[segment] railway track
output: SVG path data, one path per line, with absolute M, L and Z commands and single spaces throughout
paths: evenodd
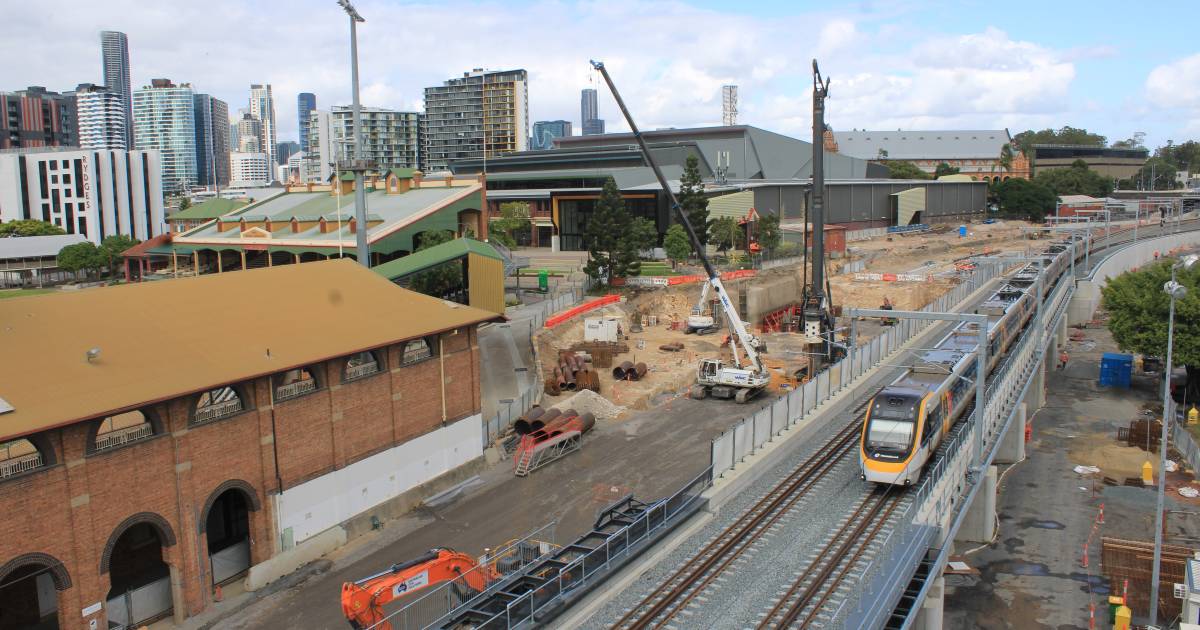
M 772 489 L 719 535 L 713 539 L 633 608 L 627 611 L 612 627 L 633 629 L 660 628 L 666 625 L 698 597 L 708 590 L 740 558 L 764 538 L 778 522 L 798 507 L 802 499 L 840 463 L 852 462 L 853 458 L 845 457 L 855 448 L 860 431 L 858 418 L 869 401 L 869 396 L 859 404 L 852 416 L 856 420 L 845 425 L 808 460 Z
M 810 627 L 821 610 L 869 548 L 871 543 L 890 522 L 890 517 L 900 503 L 905 493 L 889 488 L 873 488 L 861 498 L 855 511 L 846 518 L 840 528 L 835 531 L 769 611 L 756 625 L 760 630 L 769 628 Z

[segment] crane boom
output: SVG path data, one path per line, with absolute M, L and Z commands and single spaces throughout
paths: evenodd
M 766 374 L 758 349 L 760 345 L 758 339 L 750 335 L 730 299 L 717 272 L 706 255 L 704 248 L 659 166 L 652 156 L 645 139 L 633 119 L 603 62 L 591 61 L 592 66 L 600 72 L 630 128 L 646 161 L 668 198 L 671 206 L 684 228 L 693 247 L 699 256 L 708 277 L 708 283 L 717 296 L 737 343 L 745 354 L 753 370 L 760 374 Z M 731 344 L 735 363 L 738 357 L 738 349 L 731 338 Z

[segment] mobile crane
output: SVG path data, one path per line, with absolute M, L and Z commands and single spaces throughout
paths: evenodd
M 708 277 L 708 283 L 693 317 L 703 317 L 702 309 L 710 291 L 715 294 L 732 333 L 728 338 L 732 356 L 732 364 L 727 364 L 720 359 L 702 359 L 698 366 L 696 382 L 691 389 L 691 398 L 703 398 L 709 395 L 718 398 L 732 398 L 742 404 L 762 391 L 770 383 L 770 376 L 761 359 L 762 344 L 758 338 L 750 334 L 733 305 L 719 275 L 709 260 L 697 235 L 660 168 L 654 159 L 642 134 L 633 119 L 602 61 L 592 61 L 591 65 L 601 74 L 631 130 L 645 159 L 666 195 L 679 221 L 684 227 L 692 246 L 698 254 Z

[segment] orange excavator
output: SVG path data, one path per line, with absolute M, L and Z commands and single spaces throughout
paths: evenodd
M 394 565 L 379 573 L 356 581 L 343 583 L 341 601 L 343 611 L 352 628 L 359 630 L 374 628 L 378 630 L 391 630 L 392 626 L 386 621 L 383 606 L 399 598 L 436 584 L 453 580 L 459 580 L 458 587 L 478 593 L 500 575 L 493 566 L 480 564 L 474 557 L 445 548 L 435 548 L 423 555 L 407 562 Z

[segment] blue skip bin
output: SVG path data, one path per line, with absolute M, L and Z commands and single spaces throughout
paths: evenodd
M 1105 387 L 1114 387 L 1129 388 L 1131 384 L 1131 378 L 1133 359 L 1132 355 L 1115 353 L 1104 353 L 1101 362 L 1099 380 L 1099 385 Z

